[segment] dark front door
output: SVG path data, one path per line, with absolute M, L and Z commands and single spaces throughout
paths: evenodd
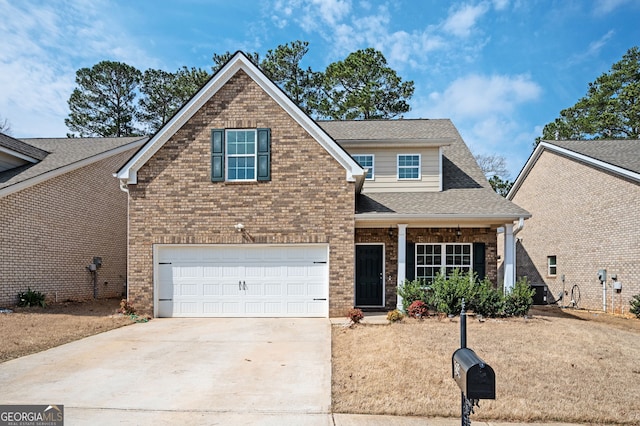
M 356 283 L 355 288 L 356 298 L 356 306 L 383 306 L 383 245 L 356 245 Z

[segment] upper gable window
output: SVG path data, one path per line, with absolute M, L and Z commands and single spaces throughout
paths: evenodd
M 420 171 L 421 169 L 421 158 L 420 154 L 399 154 L 397 157 L 397 174 L 399 180 L 415 180 L 420 179 L 421 175 Z
M 213 129 L 211 136 L 211 180 L 236 182 L 241 181 L 265 181 L 270 180 L 270 129 Z
M 374 180 L 375 176 L 374 171 L 374 155 L 370 154 L 356 154 L 352 155 L 353 159 L 362 167 L 368 170 L 365 180 Z

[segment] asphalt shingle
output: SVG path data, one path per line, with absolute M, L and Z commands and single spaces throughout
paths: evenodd
M 543 141 L 551 144 L 587 156 L 636 173 L 640 173 L 640 140 L 636 139 L 630 139 L 628 140 L 587 140 Z
M 48 152 L 44 150 L 38 148 L 22 141 L 2 133 L 0 133 L 0 146 L 37 160 L 42 160 L 47 156 Z
M 21 141 L 37 149 L 49 153 L 42 160 L 37 163 L 23 166 L 0 173 L 0 189 L 8 187 L 75 163 L 109 151 L 142 139 L 141 137 L 126 137 L 122 138 L 50 138 L 22 139 Z

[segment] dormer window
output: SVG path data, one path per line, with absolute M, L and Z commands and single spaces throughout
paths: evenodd
M 368 170 L 365 180 L 374 180 L 375 176 L 374 171 L 374 155 L 370 154 L 357 154 L 352 156 L 357 163 L 362 167 Z
M 397 174 L 398 180 L 419 180 L 421 177 L 420 169 L 421 171 L 421 158 L 420 154 L 399 154 L 397 157 Z

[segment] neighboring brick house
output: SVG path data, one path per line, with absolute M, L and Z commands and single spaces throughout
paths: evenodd
M 144 141 L 140 138 L 16 139 L 0 133 L 0 306 L 16 304 L 18 293 L 30 289 L 44 293 L 49 301 L 78 300 L 100 297 L 120 296 L 124 293 L 126 278 L 126 241 L 127 199 L 111 176 Z M 103 260 L 95 274 L 87 269 L 96 256 Z
M 640 212 L 640 140 L 594 140 L 590 141 L 543 141 L 536 148 L 516 180 L 507 198 L 530 211 L 534 215 L 517 234 L 516 259 L 517 276 L 527 276 L 532 283 L 547 284 L 550 302 L 558 301 L 559 305 L 571 305 L 572 289 L 574 298 L 580 308 L 620 312 L 629 310 L 629 299 L 640 292 Z M 607 278 L 604 290 L 597 273 L 602 269 L 606 270 Z M 615 291 L 614 276 L 621 285 L 621 292 Z
M 237 53 L 185 106 L 116 173 L 129 194 L 129 228 L 128 299 L 137 308 L 159 316 L 342 316 L 349 307 L 393 308 L 398 305 L 397 284 L 407 278 L 431 278 L 437 270 L 470 269 L 497 280 L 496 229 L 529 217 L 529 213 L 494 193 L 450 120 L 396 120 L 316 122 L 303 112 L 242 53 Z

